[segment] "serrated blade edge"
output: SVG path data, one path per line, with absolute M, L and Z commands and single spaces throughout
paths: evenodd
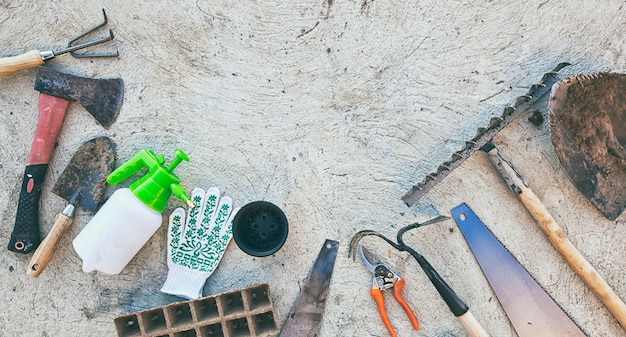
M 525 95 L 518 97 L 513 105 L 506 107 L 501 116 L 493 117 L 486 128 L 479 128 L 475 136 L 466 142 L 463 148 L 453 153 L 450 159 L 439 165 L 435 172 L 430 173 L 419 183 L 413 186 L 409 192 L 401 198 L 407 206 L 412 206 L 424 195 L 434 187 L 438 182 L 442 180 L 453 170 L 459 166 L 476 151 L 492 140 L 494 136 L 514 119 L 521 114 L 529 109 L 541 98 L 550 92 L 552 85 L 556 83 L 558 79 L 558 71 L 570 64 L 568 63 L 560 63 L 551 71 L 544 74 L 540 82 L 531 86 L 529 90 Z
M 305 284 L 278 337 L 315 337 L 320 335 L 321 326 L 324 309 L 329 290 L 329 286 L 337 254 L 339 242 L 332 240 L 326 240 L 323 245 L 305 283 Z
M 517 333 L 521 337 L 555 336 L 564 337 L 582 337 L 586 336 L 560 307 L 545 291 L 472 211 L 464 202 L 451 210 L 452 215 L 456 222 L 493 290 Z

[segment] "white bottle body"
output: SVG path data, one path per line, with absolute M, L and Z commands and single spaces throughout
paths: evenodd
M 162 215 L 144 204 L 127 188 L 122 188 L 115 191 L 109 199 L 95 215 L 73 241 L 74 249 L 83 261 L 82 271 L 89 272 L 96 270 L 108 274 L 119 274 L 136 254 L 157 230 L 162 222 Z

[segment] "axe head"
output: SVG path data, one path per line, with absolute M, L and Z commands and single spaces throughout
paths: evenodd
M 122 103 L 123 97 L 123 81 L 120 79 L 96 79 L 80 77 L 56 71 L 43 66 L 39 66 L 34 87 L 39 92 L 64 99 L 70 101 L 77 101 L 103 126 L 108 129 L 114 123 Z

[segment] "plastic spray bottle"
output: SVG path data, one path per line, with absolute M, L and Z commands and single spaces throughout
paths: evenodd
M 148 168 L 149 172 L 128 187 L 116 190 L 73 241 L 73 247 L 83 261 L 82 271 L 89 272 L 96 270 L 108 274 L 118 274 L 130 261 L 156 231 L 162 223 L 162 213 L 166 206 L 169 199 L 172 194 L 193 208 L 194 204 L 179 184 L 181 180 L 172 172 L 182 160 L 189 161 L 189 158 L 182 150 L 176 149 L 176 156 L 168 168 L 164 166 L 165 160 L 163 155 L 156 156 L 151 150 L 142 150 L 107 177 L 107 182 L 113 185 L 121 182 L 144 168 Z

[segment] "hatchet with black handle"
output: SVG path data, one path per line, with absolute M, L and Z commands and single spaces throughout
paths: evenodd
M 39 225 L 39 203 L 42 186 L 51 156 L 70 101 L 78 101 L 104 128 L 109 128 L 115 121 L 123 100 L 123 83 L 121 79 L 96 79 L 80 77 L 56 71 L 43 66 L 38 69 L 34 89 L 40 92 L 38 100 L 39 115 L 34 138 L 27 161 L 20 193 L 14 228 L 8 244 L 8 250 L 19 253 L 28 253 L 34 251 L 41 241 L 41 237 Z

